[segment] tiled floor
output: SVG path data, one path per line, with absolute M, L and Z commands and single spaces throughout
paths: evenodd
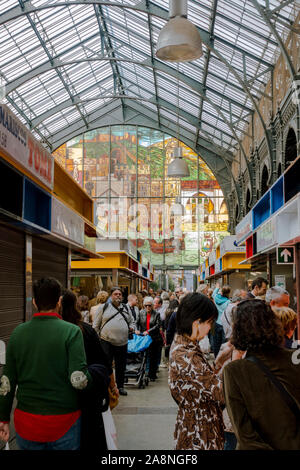
M 160 369 L 157 381 L 149 383 L 149 386 L 144 389 L 139 389 L 135 386 L 131 385 L 127 385 L 128 396 L 120 396 L 119 405 L 113 410 L 113 414 L 118 436 L 118 448 L 121 450 L 171 450 L 174 448 L 173 437 L 177 412 L 177 406 L 170 394 L 167 380 L 168 374 L 167 369 Z

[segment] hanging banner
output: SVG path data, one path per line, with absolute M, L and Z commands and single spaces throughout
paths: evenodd
M 246 240 L 248 237 L 252 232 L 252 211 L 250 211 L 242 220 L 236 227 L 235 231 L 236 233 L 236 240 L 237 244 L 239 244 Z
M 6 105 L 0 103 L 0 149 L 9 157 L 18 163 L 31 174 L 46 186 L 51 189 L 53 189 L 54 174 L 54 157 L 37 141 L 26 127 L 14 115 Z
M 215 263 L 215 274 L 217 274 L 221 272 L 222 270 L 222 259 L 221 257 L 217 259 Z
M 257 253 L 258 253 L 270 247 L 271 247 L 277 243 L 277 236 L 276 217 L 272 218 L 261 227 L 257 230 Z
M 51 230 L 52 232 L 62 236 L 67 239 L 77 243 L 83 246 L 84 244 L 84 222 L 82 218 L 76 213 L 54 197 L 52 199 L 52 215 Z

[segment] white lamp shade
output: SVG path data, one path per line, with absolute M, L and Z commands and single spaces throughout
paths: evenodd
M 161 31 L 158 38 L 156 56 L 161 60 L 173 62 L 181 62 L 195 60 L 201 57 L 203 53 L 202 48 L 202 42 L 198 31 L 194 24 L 185 18 L 184 17 L 176 16 L 175 18 L 171 18 Z
M 168 166 L 167 175 L 167 177 L 173 177 L 178 178 L 187 177 L 190 175 L 189 168 L 187 163 L 184 159 L 180 157 L 176 157 Z

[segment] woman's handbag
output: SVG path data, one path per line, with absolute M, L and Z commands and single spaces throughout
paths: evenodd
M 112 392 L 111 388 L 108 388 L 109 400 L 109 406 L 110 410 L 114 409 L 118 404 L 119 400 L 117 395 L 116 394 Z
M 117 435 L 115 426 L 112 414 L 111 413 L 110 409 L 106 410 L 108 411 L 102 413 L 103 420 L 105 432 L 107 447 L 108 450 L 118 450 L 117 447 Z

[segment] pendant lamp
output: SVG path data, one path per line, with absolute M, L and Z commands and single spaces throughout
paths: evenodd
M 202 42 L 196 26 L 187 19 L 187 0 L 170 0 L 169 9 L 169 20 L 160 32 L 157 44 L 156 56 L 159 60 L 174 62 L 182 62 L 195 60 L 201 57 L 203 53 L 202 48 Z
M 168 165 L 167 176 L 168 177 L 179 178 L 186 177 L 190 176 L 189 169 L 187 162 L 183 159 L 182 152 L 182 147 L 175 147 L 173 152 L 174 160 Z

